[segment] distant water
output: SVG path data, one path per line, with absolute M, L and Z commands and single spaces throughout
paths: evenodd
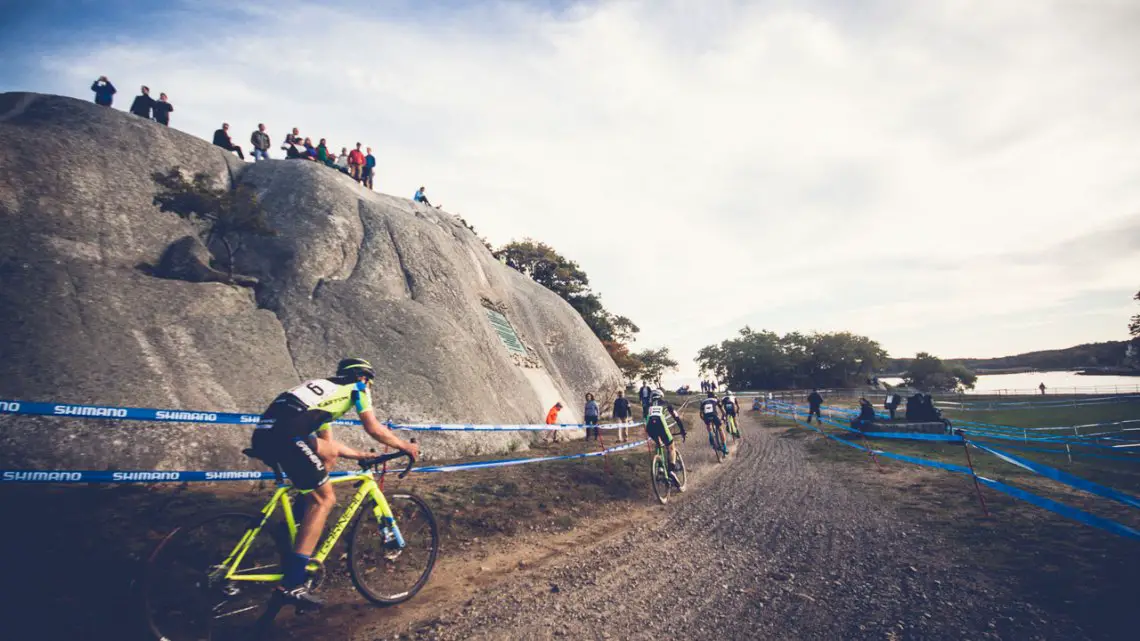
M 1039 393 L 1039 385 L 1044 382 L 1047 394 L 1100 393 L 1129 393 L 1140 392 L 1140 377 L 1105 375 L 1084 376 L 1073 372 L 1058 371 L 1054 372 L 1034 372 L 1007 374 L 980 375 L 973 393 L 982 393 L 1002 391 L 1009 393 Z M 901 383 L 901 379 L 884 377 L 883 381 L 893 385 Z

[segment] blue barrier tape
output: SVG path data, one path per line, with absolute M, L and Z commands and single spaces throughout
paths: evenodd
M 1035 452 L 1059 455 L 1071 455 L 1077 457 L 1087 457 L 1136 462 L 1140 460 L 1136 455 L 1131 456 L 1102 454 L 1093 452 L 1073 451 L 1068 451 L 1065 449 L 1052 449 L 1040 447 L 1035 447 L 1019 445 L 1011 443 L 1001 443 L 1002 449 L 1015 449 L 1023 451 Z
M 1097 516 L 1047 498 L 1036 495 L 1022 489 L 980 476 L 976 476 L 977 480 L 988 487 L 1055 513 L 1075 521 L 1105 530 L 1124 537 L 1140 540 L 1140 531 L 1114 521 Z
M 971 446 L 991 454 L 1005 461 L 1065 485 L 1096 495 L 1116 501 L 1134 508 L 1140 509 L 1140 499 L 1119 491 L 1073 475 L 1044 464 L 1001 451 L 977 442 L 967 441 Z
M 115 471 L 51 470 L 0 470 L 0 483 L 169 483 L 272 480 L 276 477 L 271 471 L 159 471 L 155 470 Z M 649 442 L 643 440 L 598 451 L 580 454 L 485 461 L 418 468 L 413 468 L 412 473 L 434 473 L 460 471 L 553 461 L 588 458 L 628 450 Z M 330 473 L 329 477 L 341 477 L 359 474 L 359 472 L 335 471 Z
M 260 421 L 260 415 L 254 414 L 92 405 L 44 403 L 0 399 L 0 414 L 51 416 L 66 418 L 187 423 L 255 425 Z M 441 424 L 405 425 L 389 423 L 391 429 L 415 431 L 539 431 L 583 429 L 587 427 L 596 427 L 600 429 L 615 429 L 641 425 L 642 421 L 631 423 L 610 423 L 595 426 L 586 424 L 526 425 Z M 350 419 L 339 419 L 331 423 L 335 425 L 359 426 L 361 421 Z
M 1128 526 L 1100 517 L 1004 483 L 978 475 L 967 467 L 872 449 L 838 438 L 810 425 L 792 418 L 793 422 L 817 432 L 827 438 L 862 451 L 872 452 L 877 455 L 922 466 L 938 468 L 976 478 L 979 482 L 1015 498 L 1022 500 L 1070 519 L 1129 538 L 1140 539 L 1140 532 Z

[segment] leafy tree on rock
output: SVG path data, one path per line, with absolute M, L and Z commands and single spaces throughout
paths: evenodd
M 188 180 L 179 167 L 173 167 L 165 173 L 155 172 L 151 177 L 160 188 L 153 201 L 162 211 L 174 213 L 184 219 L 204 223 L 203 241 L 208 249 L 216 241 L 221 243 L 226 253 L 224 264 L 231 282 L 235 280 L 235 257 L 243 249 L 247 236 L 271 236 L 276 234 L 269 224 L 256 192 L 251 186 L 237 185 L 231 188 L 219 185 L 209 174 L 201 171 Z

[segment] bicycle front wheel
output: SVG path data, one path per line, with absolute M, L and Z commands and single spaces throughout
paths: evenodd
M 676 452 L 676 473 L 679 483 L 679 489 L 684 490 L 687 482 L 687 472 L 683 458 L 679 448 Z
M 414 494 L 402 493 L 387 496 L 388 502 L 405 544 L 401 549 L 394 540 L 387 540 L 384 532 L 377 520 L 373 502 L 361 507 L 362 513 L 355 521 L 348 543 L 348 560 L 351 579 L 358 591 L 370 601 L 379 605 L 394 605 L 411 599 L 426 583 L 434 566 L 439 549 L 439 535 L 435 518 L 426 502 Z
M 278 581 L 246 581 L 234 578 L 246 575 L 281 575 L 282 552 L 288 550 L 288 544 L 268 528 L 253 539 L 234 576 L 225 579 L 227 568 L 222 565 L 245 535 L 260 523 L 261 515 L 241 513 L 225 513 L 210 516 L 173 531 L 156 546 L 147 560 L 141 585 L 140 603 L 146 627 L 155 638 L 167 641 L 217 641 L 246 638 Z
M 668 476 L 668 468 L 663 453 L 659 450 L 652 460 L 651 469 L 652 481 L 653 489 L 658 501 L 662 504 L 666 504 L 672 489 L 672 485 Z

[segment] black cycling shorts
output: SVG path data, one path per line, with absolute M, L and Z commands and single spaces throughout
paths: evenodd
M 282 436 L 269 429 L 255 429 L 252 440 L 252 448 L 258 457 L 270 465 L 277 464 L 296 488 L 303 490 L 311 490 L 320 487 L 329 480 L 328 472 L 315 450 L 311 438 Z
M 719 428 L 721 425 L 720 416 L 716 414 L 706 415 L 701 416 L 707 427 L 711 424 L 715 425 Z
M 665 426 L 664 421 L 658 418 L 650 418 L 646 425 L 646 431 L 647 435 L 660 445 L 668 446 L 673 440 L 670 430 Z

